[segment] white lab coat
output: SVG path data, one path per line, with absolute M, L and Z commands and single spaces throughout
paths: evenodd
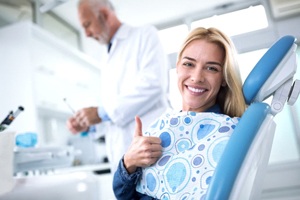
M 108 56 L 106 66 L 101 68 L 101 104 L 111 120 L 105 127 L 106 142 L 108 158 L 112 165 L 112 173 L 116 170 L 119 161 L 126 151 L 132 140 L 135 128 L 135 123 L 134 119 L 136 115 L 140 116 L 142 120 L 144 130 L 158 117 L 166 110 L 169 104 L 167 96 L 168 92 L 169 74 L 169 65 L 161 44 L 158 37 L 156 28 L 150 26 L 136 27 L 134 28 L 127 25 L 123 24 L 114 36 L 112 46 Z

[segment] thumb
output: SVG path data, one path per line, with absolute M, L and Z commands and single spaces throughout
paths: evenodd
M 141 120 L 137 115 L 135 118 L 136 125 L 134 137 L 141 136 L 142 136 L 142 124 Z

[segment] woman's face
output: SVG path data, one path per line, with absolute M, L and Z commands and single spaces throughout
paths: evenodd
M 195 40 L 188 44 L 182 53 L 182 56 L 178 62 L 177 65 L 178 85 L 180 93 L 181 93 L 183 102 L 183 111 L 191 111 L 202 112 L 213 106 L 216 102 L 217 95 L 221 86 L 227 86 L 223 78 L 223 71 L 224 53 L 222 49 L 217 45 L 213 43 L 210 43 L 205 40 Z

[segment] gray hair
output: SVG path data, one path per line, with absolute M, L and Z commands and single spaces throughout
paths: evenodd
M 114 10 L 114 8 L 112 4 L 109 0 L 79 0 L 78 2 L 78 6 L 79 6 L 84 3 L 87 3 L 91 9 L 92 8 L 98 9 L 100 7 L 104 6 L 110 8 L 112 10 Z

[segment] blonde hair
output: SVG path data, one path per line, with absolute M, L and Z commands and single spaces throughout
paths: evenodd
M 200 27 L 191 31 L 185 40 L 180 50 L 178 55 L 177 62 L 178 63 L 182 56 L 182 54 L 188 44 L 195 40 L 205 40 L 212 43 L 216 44 L 222 49 L 223 49 L 225 54 L 223 66 L 223 76 L 226 83 L 226 87 L 221 87 L 219 92 L 217 96 L 217 102 L 220 106 L 223 113 L 232 117 L 240 117 L 244 112 L 246 108 L 246 104 L 244 98 L 242 90 L 242 83 L 238 64 L 236 60 L 236 51 L 233 43 L 230 38 L 223 33 L 219 30 L 215 28 L 207 28 Z

